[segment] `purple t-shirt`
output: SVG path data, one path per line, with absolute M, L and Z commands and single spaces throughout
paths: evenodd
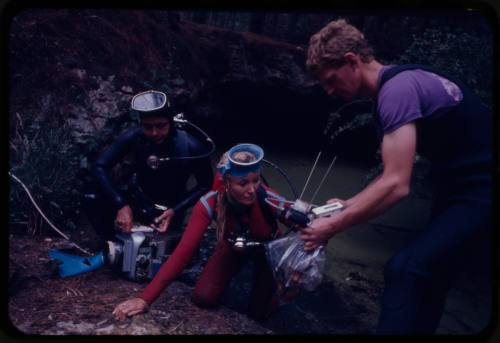
M 417 119 L 429 116 L 439 110 L 443 110 L 454 106 L 462 100 L 463 96 L 459 87 L 454 83 L 436 74 L 422 70 L 407 70 L 401 72 L 385 82 L 379 91 L 377 100 L 378 104 L 377 109 L 384 134 L 389 133 L 404 125 Z M 379 74 L 378 82 L 379 84 L 382 74 L 393 66 L 389 65 L 382 68 Z

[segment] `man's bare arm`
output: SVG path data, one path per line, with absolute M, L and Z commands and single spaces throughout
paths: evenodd
M 359 223 L 364 222 L 385 212 L 403 198 L 408 195 L 416 148 L 416 127 L 414 123 L 409 123 L 384 136 L 381 148 L 384 167 L 382 174 L 378 177 L 359 193 L 346 201 L 346 209 L 337 215 L 330 218 L 320 218 L 313 221 L 310 228 L 302 230 L 301 236 L 306 242 L 306 250 L 310 250 L 327 240 L 335 234 Z

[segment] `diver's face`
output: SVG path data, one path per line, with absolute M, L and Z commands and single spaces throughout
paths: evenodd
M 257 194 L 257 190 L 261 183 L 260 172 L 253 172 L 243 176 L 234 176 L 230 175 L 227 177 L 226 184 L 228 191 L 229 195 L 236 201 L 241 204 L 246 205 L 251 205 L 255 202 Z
M 142 128 L 143 126 L 145 136 L 155 144 L 160 144 L 164 142 L 168 136 L 170 129 L 170 123 L 169 119 L 161 116 L 156 117 L 150 117 L 142 118 L 141 123 Z

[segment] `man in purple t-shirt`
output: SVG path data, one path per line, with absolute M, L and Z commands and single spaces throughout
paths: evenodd
M 417 69 L 401 72 L 392 78 L 379 89 L 377 112 L 380 116 L 380 121 L 384 133 L 389 133 L 394 131 L 404 125 L 424 117 L 430 116 L 439 111 L 444 111 L 458 104 L 462 99 L 463 95 L 458 86 L 454 83 L 434 73 Z M 380 84 L 380 77 L 393 66 L 383 66 L 380 71 L 377 80 L 377 84 Z
M 384 66 L 373 57 L 373 50 L 359 30 L 341 19 L 330 23 L 311 38 L 308 52 L 307 67 L 328 94 L 350 100 L 357 97 L 372 98 L 376 105 L 375 121 L 379 135 L 383 167 L 382 173 L 363 190 L 348 200 L 330 199 L 343 202 L 345 209 L 336 216 L 316 219 L 300 233 L 306 250 L 311 250 L 340 232 L 383 213 L 409 194 L 414 161 L 417 152 L 430 160 L 434 195 L 430 221 L 421 234 L 391 258 L 384 269 L 385 287 L 377 333 L 386 334 L 434 333 L 442 315 L 447 293 L 454 278 L 479 238 L 488 238 L 491 232 L 491 113 L 465 85 L 425 66 L 414 65 Z M 486 250 L 489 246 L 480 240 Z

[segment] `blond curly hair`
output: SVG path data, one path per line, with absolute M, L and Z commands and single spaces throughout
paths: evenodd
M 363 62 L 371 62 L 374 58 L 374 54 L 373 49 L 369 43 L 364 37 L 363 33 L 353 26 L 349 24 L 343 19 L 339 19 L 331 22 L 310 38 L 306 66 L 308 70 L 313 76 L 317 76 L 321 68 L 326 65 L 336 68 L 342 66 L 345 62 L 344 57 L 345 53 L 350 52 L 358 54 Z

